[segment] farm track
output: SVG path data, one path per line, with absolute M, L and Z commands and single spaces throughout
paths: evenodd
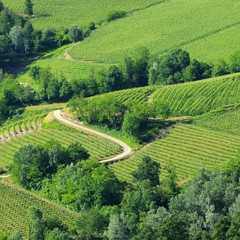
M 132 149 L 127 144 L 120 140 L 108 135 L 91 129 L 83 126 L 77 123 L 74 123 L 73 121 L 62 116 L 61 111 L 62 110 L 55 110 L 53 116 L 54 114 L 55 119 L 66 125 L 70 126 L 74 128 L 80 129 L 82 130 L 98 136 L 102 137 L 118 144 L 119 145 L 123 148 L 123 152 L 122 153 L 110 158 L 103 160 L 100 161 L 100 163 L 106 163 L 118 161 L 123 159 L 127 157 L 132 153 Z

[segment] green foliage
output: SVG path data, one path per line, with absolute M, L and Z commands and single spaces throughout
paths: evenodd
M 67 206 L 76 211 L 87 210 L 95 206 L 101 207 L 105 205 L 111 205 L 118 204 L 120 200 L 121 196 L 121 185 L 116 178 L 111 170 L 96 161 L 92 160 L 88 160 L 79 163 L 75 165 L 70 165 L 54 176 L 52 182 L 46 181 L 43 185 L 42 193 L 51 199 Z M 49 192 L 49 184 L 52 184 L 51 189 Z
M 107 231 L 105 231 L 104 235 L 110 240 L 125 240 L 129 239 L 128 236 L 128 231 L 126 225 L 126 220 L 123 215 L 115 214 L 110 216 L 109 223 Z
M 149 180 L 151 186 L 156 186 L 160 184 L 159 178 L 160 172 L 160 164 L 156 162 L 155 162 L 148 156 L 144 156 L 142 159 L 141 163 L 139 165 L 137 170 L 132 173 L 134 178 L 138 181 Z
M 33 5 L 31 1 L 32 0 L 25 0 L 25 13 L 29 16 L 33 15 Z
M 83 38 L 82 34 L 83 36 L 83 34 L 81 30 L 77 25 L 73 25 L 69 30 L 68 35 L 69 40 L 72 42 L 77 42 L 82 40 Z
M 127 12 L 123 11 L 118 11 L 114 10 L 116 11 L 112 11 L 107 14 L 107 20 L 108 22 L 121 18 L 125 17 L 127 14 Z
M 42 217 L 42 212 L 39 210 L 33 207 L 30 207 L 28 210 L 28 239 L 37 240 L 43 240 L 44 238 L 44 227 Z
M 76 223 L 76 230 L 78 235 L 80 239 L 84 239 L 88 240 L 95 239 L 102 239 L 104 229 L 105 229 L 108 223 L 108 216 L 105 214 L 104 209 L 93 208 L 88 211 L 86 211 L 82 212 L 80 216 L 77 220 Z
M 88 153 L 80 144 L 74 143 L 67 149 L 66 149 L 58 143 L 48 142 L 45 146 L 35 145 L 26 145 L 21 147 L 18 152 L 15 153 L 14 158 L 12 170 L 12 174 L 15 180 L 22 186 L 27 189 L 37 189 L 41 188 L 42 180 L 47 177 L 49 177 L 53 174 L 56 173 L 58 168 L 63 165 L 64 166 L 79 161 L 84 160 L 89 157 Z M 73 159 L 74 156 L 77 156 L 77 159 Z M 79 145 L 80 149 L 76 149 Z

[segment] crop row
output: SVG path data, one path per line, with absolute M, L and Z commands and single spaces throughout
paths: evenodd
M 155 161 L 159 162 L 161 165 L 161 175 L 165 176 L 167 173 L 166 169 L 168 165 L 175 165 L 177 175 L 179 180 L 190 177 L 200 168 L 207 167 L 211 168 L 216 167 L 235 157 L 240 149 L 240 137 L 223 134 L 204 128 L 193 125 L 178 124 L 169 134 L 162 139 L 158 139 L 147 147 L 138 152 L 132 157 L 124 161 L 112 164 L 111 167 L 120 180 L 131 181 L 131 174 L 137 167 L 143 156 L 150 156 Z
M 49 218 L 57 218 L 63 221 L 67 225 L 75 221 L 78 216 L 79 215 L 55 204 L 36 196 L 33 194 L 25 190 L 22 190 L 0 183 L 0 206 L 1 218 L 0 231 L 5 231 L 10 232 L 18 230 L 21 230 L 26 238 L 27 232 L 27 212 L 29 207 L 32 206 L 39 208 L 43 213 L 44 219 Z
M 88 101 L 92 101 L 100 99 L 113 99 L 121 102 L 127 105 L 130 104 L 137 104 L 145 102 L 147 102 L 148 98 L 150 95 L 154 90 L 154 88 L 152 87 L 141 87 L 137 88 L 129 89 L 118 91 L 112 92 L 88 98 Z
M 153 101 L 155 102 L 164 103 L 168 104 L 171 110 L 171 114 L 174 116 L 187 115 L 198 115 L 223 106 L 239 103 L 240 101 L 240 75 L 236 74 L 228 77 L 223 77 L 212 79 L 205 80 L 183 84 L 177 85 L 166 86 L 158 89 L 153 95 Z
M 8 137 L 26 132 L 30 130 L 35 130 L 39 128 L 39 127 L 42 123 L 44 116 L 46 116 L 46 114 L 39 114 L 32 117 L 29 117 L 25 119 L 17 121 L 0 128 L 0 140 L 3 140 L 7 138 Z

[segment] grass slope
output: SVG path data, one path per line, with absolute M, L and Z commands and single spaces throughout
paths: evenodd
M 33 18 L 32 21 L 35 27 L 40 28 L 62 28 L 60 27 L 68 28 L 74 24 L 83 25 L 87 25 L 90 21 L 96 22 L 100 22 L 106 18 L 106 16 L 110 11 L 117 10 L 131 11 L 147 7 L 152 4 L 160 2 L 160 0 L 136 0 L 132 1 L 124 0 L 119 1 L 117 0 L 80 0 L 82 1 L 74 0 L 70 0 L 66 1 L 62 0 L 54 0 L 48 1 L 36 0 L 32 0 L 34 7 L 33 11 L 37 18 Z M 20 14 L 24 14 L 24 0 L 2 0 L 5 6 L 9 7 L 15 11 Z
M 169 164 L 173 165 L 176 169 L 177 176 L 179 180 L 186 179 L 192 176 L 199 168 L 208 167 L 212 168 L 217 167 L 236 156 L 240 148 L 240 140 L 239 136 L 236 136 L 224 134 L 201 127 L 190 124 L 191 125 L 181 124 L 177 124 L 163 139 L 159 139 L 136 153 L 134 156 L 124 161 L 112 164 L 111 166 L 115 173 L 119 179 L 132 182 L 132 178 L 131 174 L 137 167 L 143 156 L 149 156 L 154 160 L 161 164 L 161 174 L 166 176 L 166 169 Z
M 81 59 L 90 60 L 98 62 L 118 62 L 123 56 L 128 54 L 136 48 L 142 46 L 148 47 L 152 53 L 163 53 L 174 48 L 184 47 L 189 44 L 194 44 L 188 49 L 194 51 L 194 56 L 199 56 L 204 60 L 206 59 L 214 61 L 229 54 L 228 50 L 234 51 L 239 50 L 238 40 L 240 36 L 238 31 L 233 28 L 240 25 L 238 10 L 240 6 L 240 2 L 235 0 L 204 0 L 200 1 L 196 0 L 189 1 L 183 0 L 172 0 L 170 1 L 165 1 L 161 4 L 156 5 L 142 11 L 139 11 L 128 17 L 103 26 L 96 31 L 88 38 L 70 50 L 70 54 L 76 59 Z M 229 37 L 228 35 L 229 31 L 233 37 L 231 40 L 231 45 L 228 41 Z M 195 47 L 199 40 L 201 44 L 196 50 Z M 214 48 L 209 47 L 214 44 Z
M 12 232 L 17 230 L 21 230 L 24 235 L 24 239 L 27 239 L 27 231 L 28 227 L 27 222 L 27 212 L 29 207 L 33 206 L 40 209 L 43 213 L 44 218 L 57 218 L 63 221 L 67 225 L 69 225 L 77 219 L 78 214 L 59 206 L 51 202 L 36 196 L 33 194 L 25 190 L 21 190 L 17 188 L 8 186 L 8 185 L 0 183 L 0 213 L 1 218 L 0 231 Z
M 110 141 L 75 129 L 61 124 L 56 121 L 53 121 L 45 126 L 45 127 L 37 131 L 31 132 L 28 134 L 12 138 L 11 140 L 0 143 L 0 167 L 3 167 L 11 163 L 12 163 L 15 152 L 22 146 L 28 144 L 43 144 L 49 141 L 56 141 L 65 146 L 66 147 L 73 142 L 79 142 L 90 152 L 91 158 L 100 160 L 109 157 L 113 156 L 122 151 L 121 147 L 114 143 Z
M 153 101 L 155 102 L 164 103 L 168 104 L 171 110 L 172 116 L 189 115 L 199 115 L 208 111 L 231 104 L 240 103 L 240 73 L 231 75 L 192 82 L 182 84 L 160 87 L 153 95 Z

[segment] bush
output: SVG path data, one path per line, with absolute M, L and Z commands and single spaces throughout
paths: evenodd
M 107 21 L 109 22 L 117 19 L 125 17 L 127 14 L 127 12 L 123 11 L 113 11 L 109 13 L 108 13 L 107 17 Z

